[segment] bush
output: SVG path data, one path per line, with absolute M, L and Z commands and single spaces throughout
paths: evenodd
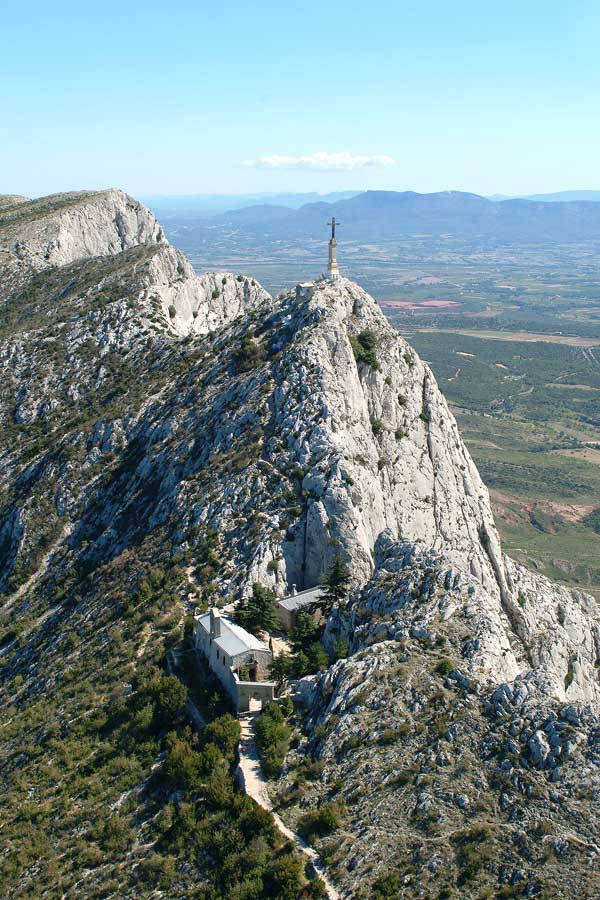
M 153 887 L 165 890 L 169 888 L 176 874 L 176 859 L 172 856 L 163 856 L 156 853 L 152 852 L 142 860 L 136 870 L 138 879 Z
M 455 666 L 452 660 L 445 658 L 438 663 L 436 667 L 436 671 L 442 676 L 446 677 L 454 670 Z
M 373 883 L 374 895 L 378 898 L 395 898 L 398 896 L 401 886 L 400 879 L 397 873 L 393 873 L 380 877 Z
M 227 761 L 232 765 L 235 760 L 241 733 L 240 723 L 231 714 L 226 714 L 215 719 L 207 725 L 203 733 L 203 738 L 206 743 L 211 743 L 217 747 Z
M 284 713 L 276 702 L 270 702 L 257 719 L 255 729 L 255 739 L 261 755 L 261 764 L 264 771 L 268 776 L 277 776 L 280 772 L 287 753 L 292 732 L 291 728 L 285 721 Z
M 134 835 L 132 830 L 122 816 L 116 814 L 109 817 L 102 827 L 99 839 L 99 843 L 103 850 L 114 853 L 123 853 L 133 842 Z
M 364 330 L 355 337 L 350 338 L 352 349 L 357 363 L 363 363 L 376 370 L 380 369 L 376 354 L 376 350 L 378 345 L 376 334 L 370 330 Z
M 182 788 L 186 790 L 195 791 L 200 787 L 206 767 L 212 760 L 210 752 L 204 759 L 202 754 L 194 750 L 189 741 L 184 738 L 179 738 L 173 734 L 170 739 L 170 747 L 162 767 L 161 776 L 173 787 Z
M 265 892 L 263 896 L 270 897 L 276 897 L 280 900 L 298 900 L 303 882 L 303 864 L 297 856 L 286 855 L 274 860 L 265 873 Z
M 149 691 L 154 702 L 155 718 L 162 726 L 167 727 L 174 723 L 183 712 L 187 699 L 187 690 L 177 677 L 170 675 L 163 675 L 149 686 Z
M 170 318 L 175 318 L 176 314 L 176 310 L 175 306 L 173 304 L 169 305 L 168 310 Z
M 349 647 L 348 642 L 341 636 L 334 641 L 331 649 L 330 660 L 332 663 L 338 660 L 347 658 L 349 653 Z
M 241 341 L 239 347 L 234 356 L 235 365 L 238 372 L 247 372 L 252 370 L 259 366 L 267 360 L 267 353 L 265 348 L 261 346 L 246 334 Z
M 298 825 L 298 831 L 303 838 L 309 843 L 313 843 L 319 838 L 328 835 L 341 826 L 344 815 L 344 807 L 339 803 L 334 801 L 324 804 L 319 808 L 306 813 L 300 818 Z

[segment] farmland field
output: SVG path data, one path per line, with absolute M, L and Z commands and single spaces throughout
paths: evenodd
M 600 368 L 586 353 L 585 348 L 541 342 L 499 341 L 453 333 L 429 332 L 407 334 L 412 344 L 431 365 L 454 410 L 462 432 L 489 490 L 506 551 L 513 557 L 555 579 L 600 594 Z

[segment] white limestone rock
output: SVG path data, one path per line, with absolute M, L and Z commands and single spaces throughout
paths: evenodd
M 83 258 L 118 254 L 127 249 L 146 243 L 157 243 L 165 241 L 160 227 L 153 214 L 140 203 L 118 189 L 99 192 L 57 195 L 53 198 L 44 198 L 44 203 L 35 201 L 18 204 L 22 208 L 21 217 L 3 230 L 0 247 L 7 250 L 30 269 L 41 269 L 51 266 L 63 266 Z
M 158 302 L 166 325 L 174 334 L 182 336 L 206 334 L 222 327 L 261 303 L 271 300 L 270 296 L 255 280 L 225 272 L 213 272 L 197 275 L 186 257 L 174 248 L 168 245 L 161 248 L 152 258 L 146 278 L 145 297 Z

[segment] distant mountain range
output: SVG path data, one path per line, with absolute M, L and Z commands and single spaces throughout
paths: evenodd
M 202 218 L 217 215 L 233 209 L 264 205 L 295 209 L 309 203 L 319 202 L 330 203 L 356 196 L 360 191 L 342 191 L 322 194 L 316 192 L 300 193 L 261 193 L 234 195 L 228 194 L 166 195 L 145 196 L 142 201 L 157 215 L 163 219 L 172 217 L 185 218 Z
M 470 193 L 455 191 L 421 194 L 413 192 L 368 191 L 336 201 L 308 203 L 295 210 L 273 203 L 249 206 L 229 211 L 211 219 L 211 224 L 240 229 L 246 233 L 267 238 L 293 239 L 318 236 L 323 233 L 324 224 L 332 214 L 341 222 L 340 238 L 353 240 L 370 240 L 404 234 L 448 235 L 502 241 L 559 242 L 600 239 L 600 203 L 578 200 L 548 202 L 538 199 L 518 199 L 494 200 Z
M 575 190 L 573 191 L 564 191 L 552 193 L 525 195 L 503 195 L 499 194 L 493 195 L 488 198 L 496 201 L 510 199 L 522 199 L 545 202 L 562 202 L 577 201 L 600 202 L 600 191 L 594 190 Z

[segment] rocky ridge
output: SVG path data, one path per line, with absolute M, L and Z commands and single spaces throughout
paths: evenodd
M 414 842 L 419 822 L 393 828 L 398 809 L 407 810 L 408 785 L 443 769 L 448 742 L 458 766 L 461 753 L 471 753 L 473 769 L 508 745 L 505 792 L 514 795 L 549 781 L 562 804 L 562 772 L 585 772 L 568 790 L 581 792 L 581 808 L 568 811 L 570 826 L 590 848 L 596 839 L 582 811 L 597 791 L 596 716 L 600 699 L 598 609 L 593 599 L 529 573 L 502 554 L 486 490 L 429 368 L 387 322 L 371 297 L 350 281 L 300 286 L 275 301 L 250 278 L 221 272 L 197 276 L 183 256 L 167 244 L 152 213 L 119 191 L 28 200 L 4 208 L 0 217 L 2 376 L 0 419 L 3 428 L 0 538 L 1 588 L 5 593 L 2 680 L 22 679 L 25 707 L 43 690 L 50 697 L 61 679 L 61 646 L 68 631 L 92 638 L 107 612 L 106 590 L 130 590 L 142 570 L 159 559 L 184 560 L 189 570 L 187 588 L 203 600 L 241 597 L 257 579 L 280 593 L 316 584 L 338 554 L 348 563 L 358 588 L 350 603 L 328 623 L 328 635 L 348 638 L 350 657 L 302 685 L 308 714 L 301 754 L 316 755 L 323 765 L 322 786 L 343 778 L 349 803 L 361 771 L 373 772 L 373 789 L 388 782 L 391 751 L 374 739 L 387 720 L 421 728 L 394 738 L 411 777 L 385 796 L 386 816 L 379 821 L 369 798 L 361 799 L 347 830 L 356 844 L 355 865 L 348 848 L 334 860 L 346 897 L 355 897 L 393 857 L 393 841 Z M 470 787 L 489 816 L 497 815 L 490 772 Z M 380 830 L 375 873 L 368 868 L 369 820 Z M 360 766 L 352 768 L 347 742 L 360 747 Z M 453 811 L 474 808 L 465 786 L 465 806 L 451 800 Z M 442 815 L 437 820 L 442 831 L 458 826 Z M 406 896 L 419 896 L 417 882 L 409 879 Z

